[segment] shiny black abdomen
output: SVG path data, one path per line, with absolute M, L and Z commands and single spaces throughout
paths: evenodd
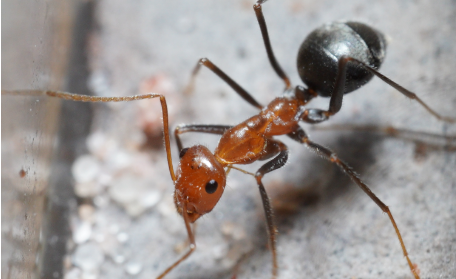
M 337 74 L 338 64 L 339 57 L 346 56 L 355 58 L 374 68 L 379 68 L 384 58 L 386 50 L 386 42 L 382 33 L 364 24 L 356 22 L 334 22 L 325 25 L 315 30 L 310 34 L 306 38 L 299 49 L 297 61 L 298 71 L 300 76 L 303 81 L 309 88 L 314 90 L 321 96 L 327 97 L 331 96 Z M 370 72 L 353 63 L 348 63 L 347 68 L 347 76 L 344 93 L 348 93 L 355 90 L 368 82 L 373 76 Z

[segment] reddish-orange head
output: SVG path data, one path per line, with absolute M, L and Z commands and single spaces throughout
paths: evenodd
M 181 215 L 185 203 L 190 223 L 195 221 L 201 216 L 211 211 L 219 200 L 224 190 L 226 183 L 226 174 L 222 165 L 216 160 L 214 155 L 205 147 L 200 145 L 195 146 L 182 150 L 180 155 L 181 157 L 177 171 L 177 178 L 175 184 L 175 188 L 174 199 L 177 210 Z

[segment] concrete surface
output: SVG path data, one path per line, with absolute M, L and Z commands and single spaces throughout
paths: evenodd
M 92 52 L 92 74 L 89 84 L 96 94 L 108 96 L 130 95 L 150 91 L 167 94 L 171 115 L 171 126 L 181 123 L 236 124 L 255 113 L 255 109 L 244 102 L 225 84 L 205 68 L 198 78 L 194 94 L 186 97 L 182 92 L 198 59 L 207 56 L 263 104 L 280 94 L 283 86 L 269 65 L 252 5 L 254 1 L 133 1 L 98 1 L 96 15 L 98 26 L 88 42 Z M 92 187 L 79 186 L 83 197 L 73 221 L 76 236 L 69 242 L 70 252 L 67 258 L 68 278 L 82 278 L 83 274 L 97 278 L 154 278 L 184 252 L 186 236 L 183 221 L 173 209 L 172 200 L 173 187 L 168 173 L 160 133 L 152 133 L 150 147 L 144 148 L 143 128 L 160 129 L 158 101 L 154 100 L 147 102 L 122 105 L 97 106 L 98 116 L 88 143 L 91 154 L 88 159 L 99 171 L 96 177 L 89 177 Z M 279 278 L 413 278 L 389 220 L 374 203 L 334 166 L 320 159 L 298 144 L 284 138 L 291 151 L 289 164 L 265 177 L 265 184 L 277 211 L 279 270 Z M 357 20 L 370 24 L 385 33 L 389 40 L 387 55 L 381 72 L 416 93 L 432 107 L 447 115 L 456 116 L 456 20 L 456 3 L 450 0 L 402 1 L 270 0 L 263 7 L 276 57 L 295 85 L 300 82 L 296 69 L 296 52 L 305 36 L 323 23 L 338 20 Z M 309 126 L 303 126 L 314 140 L 334 150 L 361 175 L 377 196 L 389 206 L 401 231 L 412 261 L 417 264 L 422 278 L 456 278 L 456 155 L 439 142 L 435 148 L 403 139 L 391 138 L 376 134 L 351 131 L 312 131 Z M 233 171 L 228 178 L 228 188 L 214 211 L 199 220 L 196 235 L 197 251 L 165 278 L 251 278 L 270 278 L 271 262 L 260 198 L 253 178 Z M 456 135 L 456 126 L 438 122 L 421 108 L 376 78 L 361 89 L 346 96 L 342 110 L 327 124 L 376 124 L 440 134 Z M 200 134 L 184 136 L 184 145 L 203 144 L 215 149 L 217 136 Z M 80 260 L 88 250 L 97 264 L 87 267 Z M 308 105 L 314 107 L 327 107 L 328 98 Z M 173 160 L 177 164 L 178 154 L 173 142 Z M 142 201 L 130 202 L 126 194 Z M 246 166 L 252 172 L 261 165 Z

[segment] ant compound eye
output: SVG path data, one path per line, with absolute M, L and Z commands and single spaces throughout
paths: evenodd
M 189 148 L 183 148 L 180 152 L 179 154 L 179 158 L 181 158 L 185 155 Z
M 213 193 L 217 190 L 218 184 L 215 180 L 211 180 L 206 184 L 205 189 L 208 194 L 212 194 Z

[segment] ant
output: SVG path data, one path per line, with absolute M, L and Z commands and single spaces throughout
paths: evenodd
M 358 22 L 336 22 L 325 25 L 313 31 L 303 42 L 298 53 L 297 64 L 299 75 L 307 87 L 299 86 L 292 87 L 291 83 L 274 56 L 261 6 L 267 1 L 259 0 L 253 7 L 259 24 L 269 61 L 276 74 L 283 80 L 285 87 L 283 96 L 275 98 L 266 106 L 261 105 L 245 90 L 208 59 L 204 58 L 200 59 L 193 71 L 186 91 L 191 91 L 196 77 L 202 66 L 206 67 L 219 77 L 247 102 L 261 111 L 257 114 L 235 126 L 221 125 L 179 125 L 174 129 L 180 160 L 175 173 L 172 159 L 167 105 L 164 95 L 150 94 L 121 97 L 97 97 L 53 91 L 1 91 L 5 94 L 26 95 L 45 95 L 74 101 L 91 102 L 125 102 L 146 99 L 159 98 L 162 110 L 165 146 L 170 176 L 175 186 L 174 201 L 178 212 L 183 217 L 189 241 L 189 250 L 157 277 L 163 278 L 183 261 L 191 255 L 196 248 L 195 237 L 190 225 L 213 209 L 219 200 L 225 188 L 227 175 L 232 168 L 254 176 L 258 185 L 264 209 L 272 259 L 272 277 L 276 278 L 278 274 L 276 243 L 277 232 L 273 216 L 273 210 L 262 180 L 266 174 L 280 168 L 286 164 L 288 157 L 288 147 L 273 137 L 285 135 L 302 144 L 321 157 L 336 165 L 387 214 L 395 231 L 410 269 L 416 279 L 420 278 L 416 266 L 410 259 L 400 232 L 389 209 L 369 188 L 349 166 L 330 150 L 312 141 L 299 125 L 300 121 L 312 124 L 324 122 L 340 111 L 344 95 L 353 91 L 364 85 L 375 75 L 408 98 L 416 101 L 429 113 L 441 121 L 455 123 L 456 119 L 442 116 L 432 109 L 415 94 L 409 91 L 377 71 L 384 59 L 386 50 L 386 41 L 382 33 L 373 28 Z M 222 136 L 214 153 L 204 146 L 200 145 L 184 148 L 179 136 L 189 132 L 208 133 Z M 328 110 L 306 108 L 307 104 L 318 96 L 330 98 Z M 259 160 L 269 160 L 253 174 L 240 169 L 234 165 L 250 164 Z

